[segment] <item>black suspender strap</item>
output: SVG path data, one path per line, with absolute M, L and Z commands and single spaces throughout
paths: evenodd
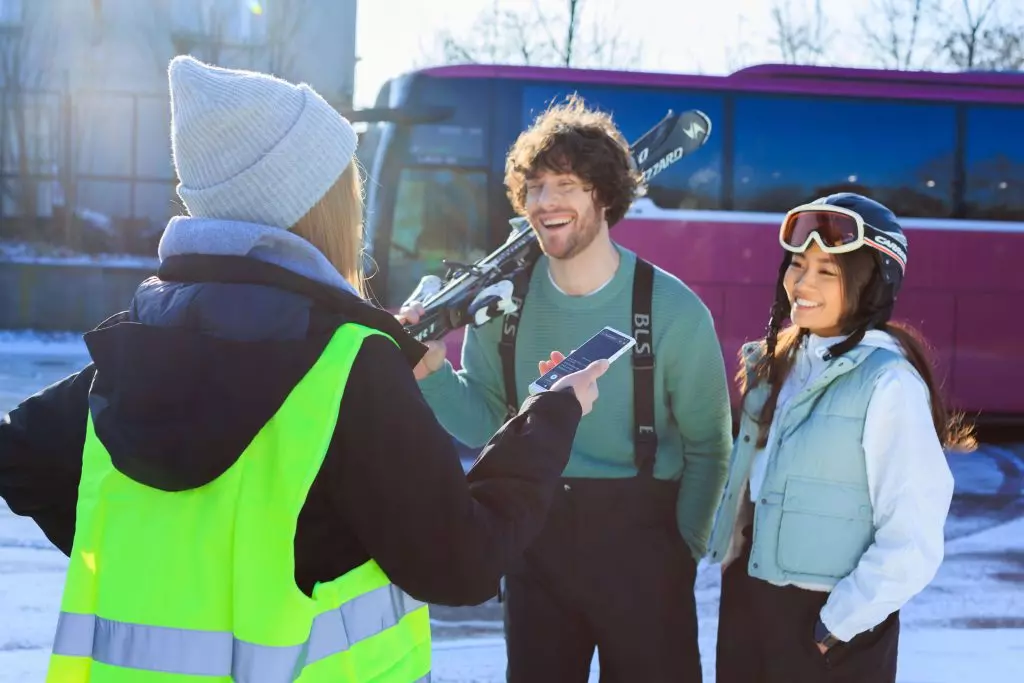
M 632 334 L 637 341 L 632 354 L 634 403 L 634 437 L 635 449 L 634 460 L 640 476 L 652 477 L 658 441 L 655 430 L 654 389 L 654 360 L 652 329 L 652 303 L 654 270 L 651 264 L 637 257 L 632 291 Z M 513 299 L 517 305 L 516 312 L 505 316 L 499 348 L 506 398 L 507 420 L 517 414 L 519 409 L 515 372 L 515 347 L 517 333 L 532 270 L 532 265 L 513 279 Z
M 506 421 L 518 414 L 519 408 L 515 371 L 515 354 L 516 338 L 531 275 L 536 259 L 530 261 L 528 266 L 513 279 L 513 289 L 512 298 L 517 307 L 516 312 L 506 315 L 502 320 L 502 335 L 499 344 L 499 353 L 502 369 L 506 399 Z
M 651 325 L 654 269 L 651 264 L 637 257 L 633 282 L 632 305 L 632 334 L 636 340 L 632 356 L 634 403 L 634 424 L 635 462 L 639 476 L 652 477 L 658 441 L 655 429 L 655 410 L 654 371 L 655 363 Z

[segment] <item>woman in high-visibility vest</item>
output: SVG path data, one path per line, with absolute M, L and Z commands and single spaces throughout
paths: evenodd
M 540 531 L 579 422 L 597 397 L 596 381 L 607 365 L 596 363 L 530 400 L 494 437 L 466 477 L 451 439 L 422 398 L 411 370 L 424 352 L 392 315 L 365 302 L 361 266 L 362 189 L 355 160 L 356 136 L 349 123 L 312 90 L 262 74 L 217 68 L 181 56 L 170 62 L 171 138 L 180 196 L 189 214 L 171 219 L 161 239 L 159 273 L 141 284 L 129 308 L 84 335 L 93 363 L 18 405 L 0 424 L 0 494 L 15 513 L 30 516 L 70 560 L 47 681 L 65 683 L 202 681 L 403 683 L 430 679 L 430 630 L 425 602 L 455 605 L 480 603 L 494 595 L 500 575 Z

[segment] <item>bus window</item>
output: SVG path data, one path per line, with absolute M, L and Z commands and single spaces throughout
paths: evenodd
M 721 96 L 702 93 L 582 84 L 554 84 L 543 83 L 526 85 L 523 89 L 523 114 L 522 125 L 524 129 L 552 102 L 560 102 L 575 91 L 589 105 L 609 113 L 628 141 L 633 142 L 657 123 L 671 110 L 677 113 L 696 108 L 706 113 L 716 125 L 723 119 L 723 105 Z M 721 188 L 723 137 L 713 133 L 700 152 L 682 159 L 654 178 L 647 192 L 647 197 L 657 206 L 668 209 L 721 209 Z
M 407 162 L 414 165 L 487 165 L 484 128 L 479 126 L 432 125 L 418 125 L 411 128 Z
M 968 109 L 965 153 L 966 173 L 965 203 L 968 218 L 991 220 L 1024 221 L 1024 136 L 1011 133 L 1019 128 L 1024 109 L 976 106 Z
M 736 99 L 734 126 L 735 163 L 733 172 L 734 204 L 738 211 L 783 212 L 803 202 L 838 191 L 860 192 L 889 206 L 898 216 L 945 217 L 952 215 L 956 131 L 954 106 L 933 104 L 912 104 L 875 100 L 739 95 Z
M 414 290 L 423 275 L 432 274 L 443 276 L 445 271 L 442 259 L 462 263 L 471 263 L 487 255 L 486 175 L 483 171 L 448 168 L 414 168 L 402 168 L 398 181 L 387 267 L 387 306 L 397 306 Z

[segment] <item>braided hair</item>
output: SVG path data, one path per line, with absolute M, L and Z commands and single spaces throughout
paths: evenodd
M 774 386 L 778 379 L 777 374 L 778 370 L 777 365 L 774 361 L 779 332 L 782 328 L 782 322 L 790 317 L 792 306 L 784 286 L 785 274 L 792 260 L 791 252 L 785 252 L 779 271 L 775 293 L 775 297 L 771 307 L 768 324 L 766 329 L 764 365 L 766 370 L 767 380 Z
M 836 260 L 842 275 L 845 310 L 840 322 L 841 332 L 846 338 L 830 346 L 825 355 L 826 360 L 840 357 L 857 346 L 869 329 L 886 329 L 894 307 L 894 298 L 888 285 L 884 282 L 871 249 L 861 249 L 837 256 Z M 795 358 L 795 352 L 810 333 L 808 329 L 791 326 L 783 328 L 783 324 L 790 316 L 792 307 L 784 285 L 785 275 L 792 261 L 792 253 L 785 252 L 779 269 L 778 278 L 763 345 L 763 354 L 755 369 L 755 377 L 751 380 L 744 377 L 741 381 L 745 390 L 760 382 L 767 382 L 769 393 L 758 417 L 759 428 L 758 447 L 764 447 L 777 404 L 780 391 Z

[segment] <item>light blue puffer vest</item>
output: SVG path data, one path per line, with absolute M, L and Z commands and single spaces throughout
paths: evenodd
M 772 582 L 814 584 L 832 587 L 853 570 L 872 541 L 875 533 L 862 440 L 866 412 L 877 378 L 896 364 L 910 364 L 900 353 L 868 345 L 860 345 L 829 364 L 820 376 L 790 400 L 783 411 L 777 412 L 766 474 L 755 507 L 753 540 L 748 575 Z M 709 559 L 720 563 L 727 553 L 743 496 L 748 496 L 747 487 L 758 431 L 756 419 L 768 395 L 767 386 L 761 385 L 747 393 L 739 431 L 733 450 L 728 477 L 709 545 Z M 759 342 L 743 346 L 744 361 L 750 375 L 761 353 Z

